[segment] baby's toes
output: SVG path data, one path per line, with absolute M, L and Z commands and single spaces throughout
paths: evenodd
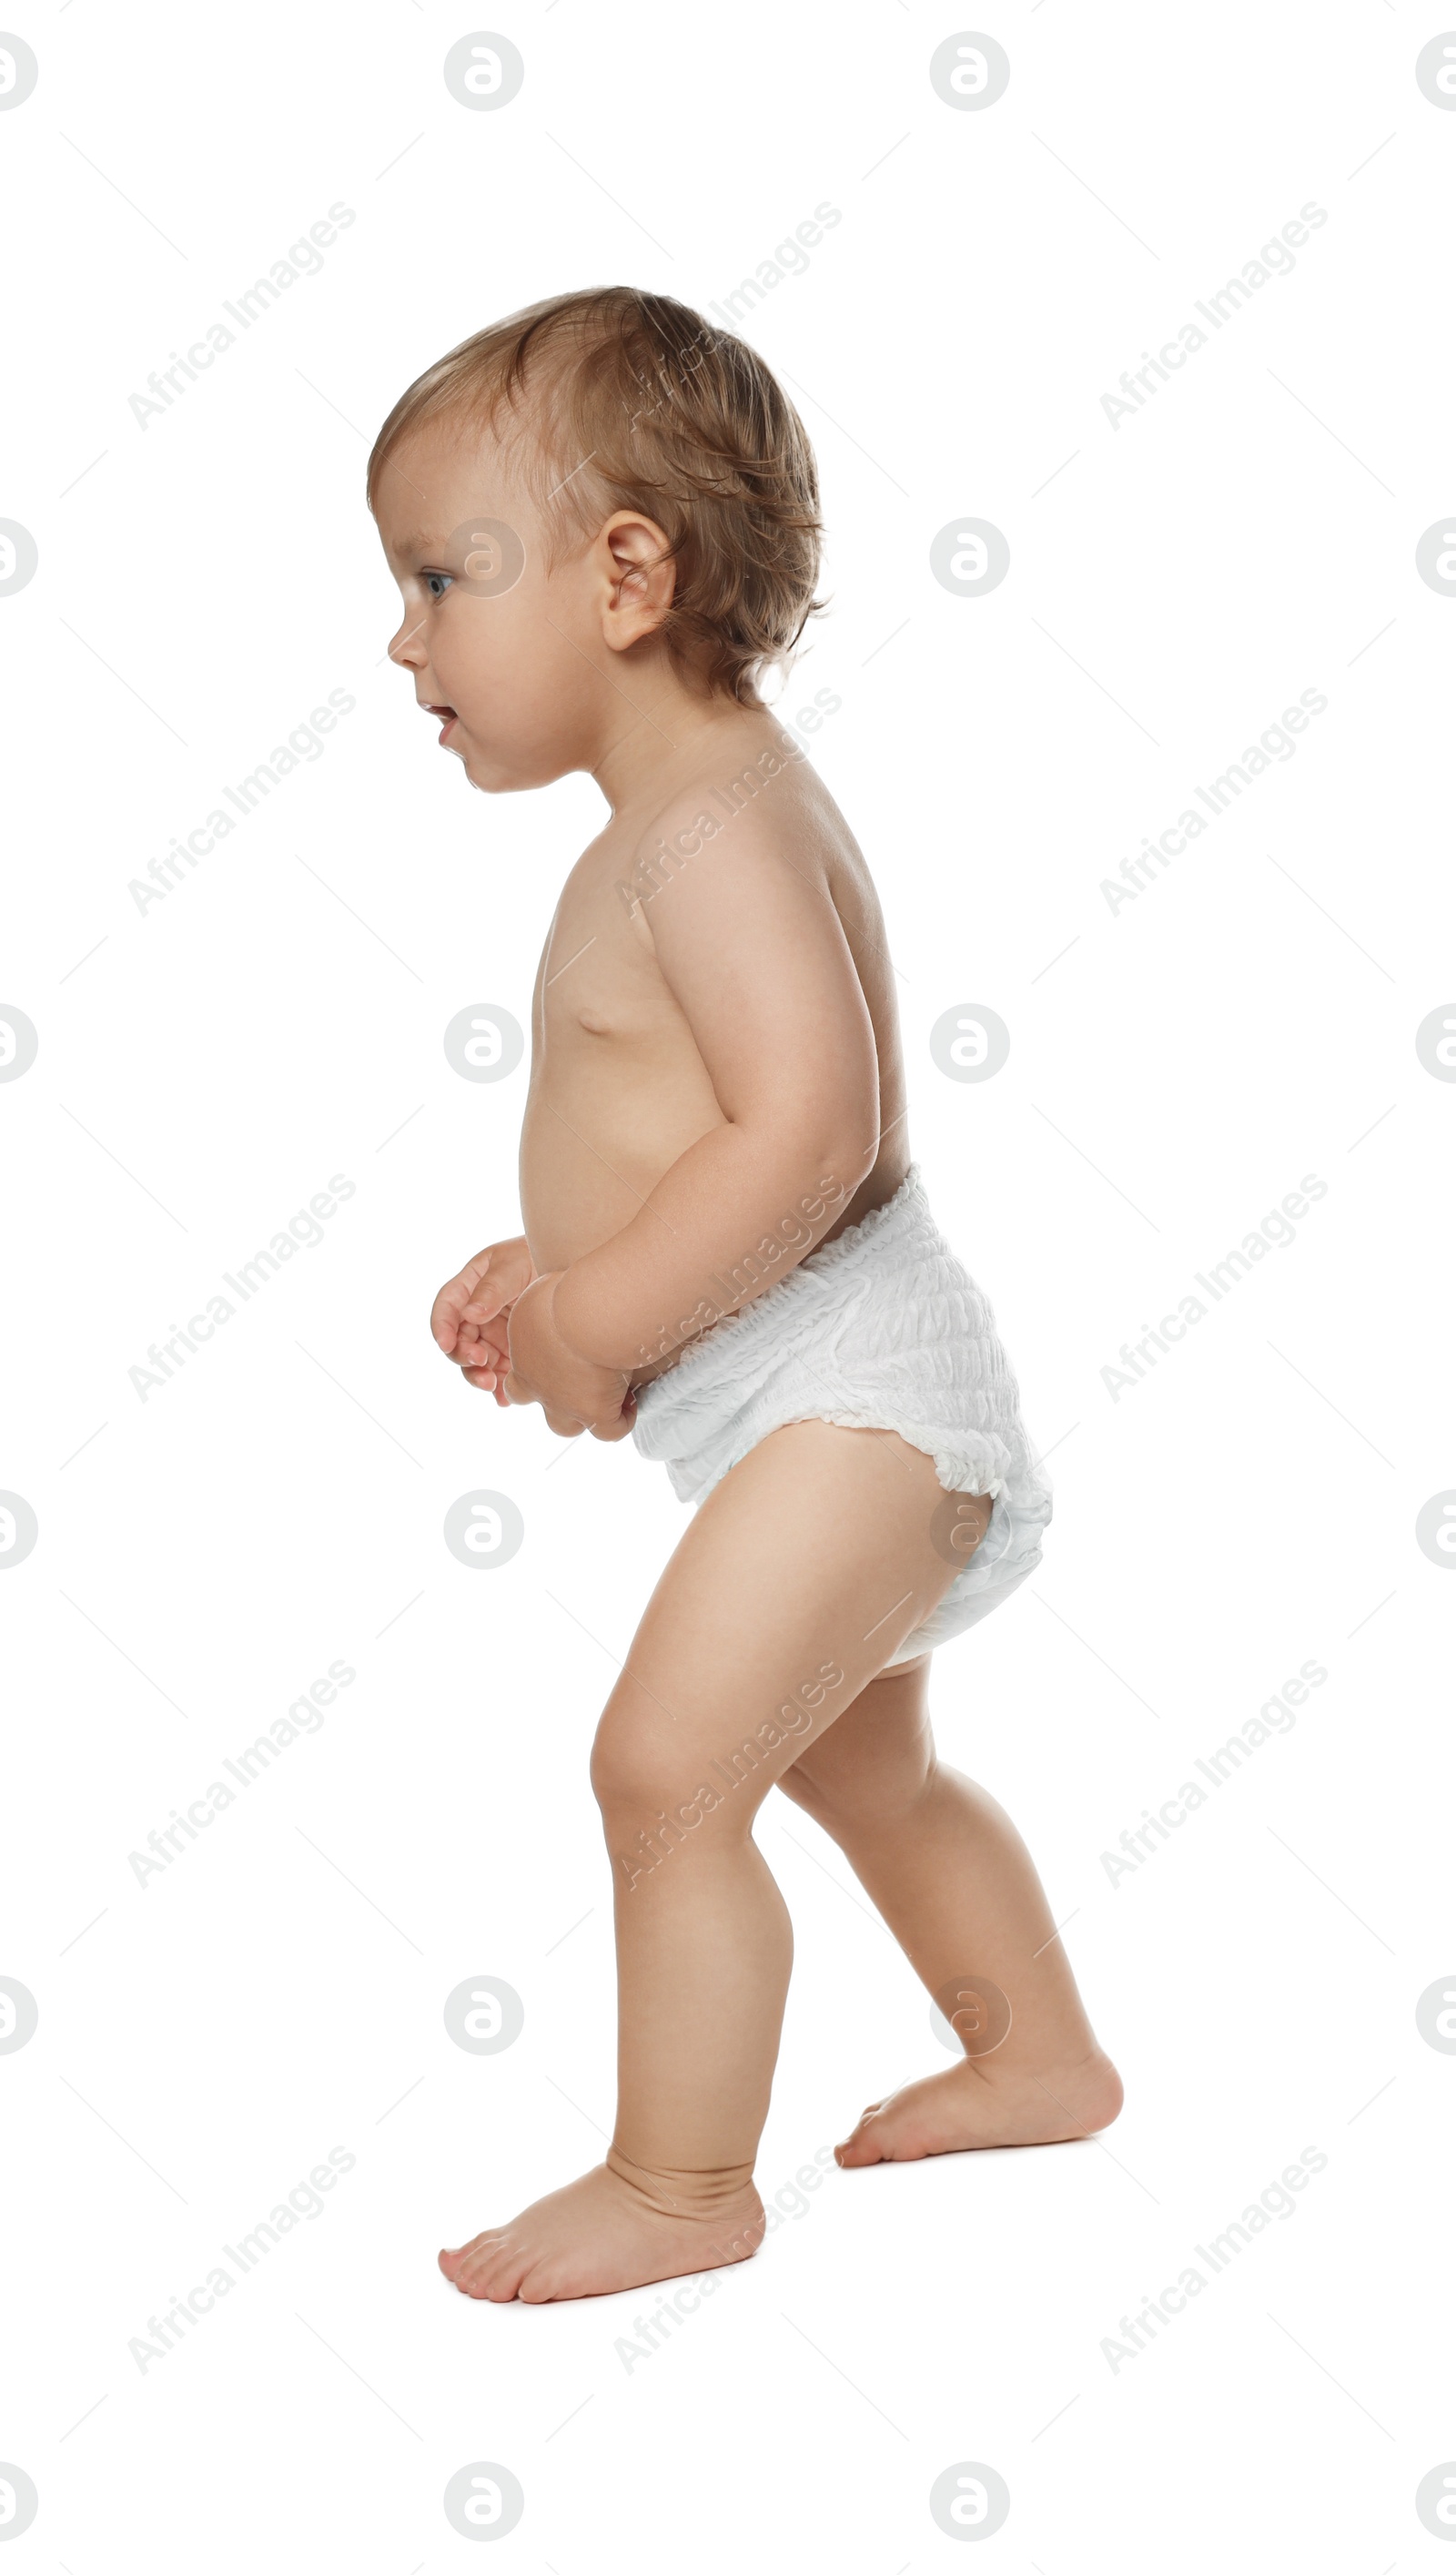
M 841 2168 L 869 2163 L 883 2159 L 880 2140 L 876 2134 L 876 2123 L 884 2105 L 882 2101 L 866 2105 L 849 2137 L 834 2147 L 835 2158 Z
M 569 2266 L 538 2261 L 523 2265 L 515 2293 L 523 2303 L 548 2303 L 560 2297 L 576 2294 L 570 2285 L 571 2274 Z
M 502 2230 L 486 2230 L 458 2248 L 443 2248 L 438 2255 L 439 2266 L 448 2278 L 459 2284 L 462 2273 L 477 2268 L 483 2256 L 494 2256 L 502 2240 Z
M 530 2266 L 531 2257 L 506 2239 L 484 2246 L 467 2271 L 457 2278 L 456 2286 L 475 2298 L 496 2302 L 508 2302 L 516 2298 L 522 2280 Z

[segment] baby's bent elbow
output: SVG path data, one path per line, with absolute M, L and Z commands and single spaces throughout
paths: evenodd
M 876 1111 L 861 1119 L 839 1117 L 820 1133 L 814 1161 L 814 1176 L 820 1193 L 834 1192 L 843 1199 L 852 1195 L 873 1168 L 878 1155 L 880 1139 L 878 1115 Z

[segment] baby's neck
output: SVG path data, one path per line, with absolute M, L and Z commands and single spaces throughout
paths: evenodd
M 624 702 L 620 730 L 593 774 L 613 810 L 614 824 L 629 826 L 657 809 L 697 778 L 706 766 L 728 760 L 729 767 L 739 765 L 748 751 L 780 730 L 770 709 L 744 706 L 723 697 L 707 700 L 677 683 L 653 693 L 631 692 L 638 715 Z

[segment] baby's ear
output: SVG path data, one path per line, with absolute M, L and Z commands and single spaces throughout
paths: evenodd
M 663 529 L 641 513 L 622 512 L 607 521 L 599 537 L 608 592 L 603 612 L 603 637 L 611 649 L 622 652 L 660 629 L 672 607 L 678 573 Z

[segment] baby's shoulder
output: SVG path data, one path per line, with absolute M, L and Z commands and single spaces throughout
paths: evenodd
M 633 838 L 630 855 L 633 876 L 648 892 L 691 869 L 700 876 L 772 874 L 785 867 L 799 878 L 820 878 L 833 856 L 834 835 L 826 829 L 820 808 L 825 802 L 799 742 L 775 728 L 774 736 L 735 747 L 730 757 L 706 764 L 698 776 L 675 789 Z

